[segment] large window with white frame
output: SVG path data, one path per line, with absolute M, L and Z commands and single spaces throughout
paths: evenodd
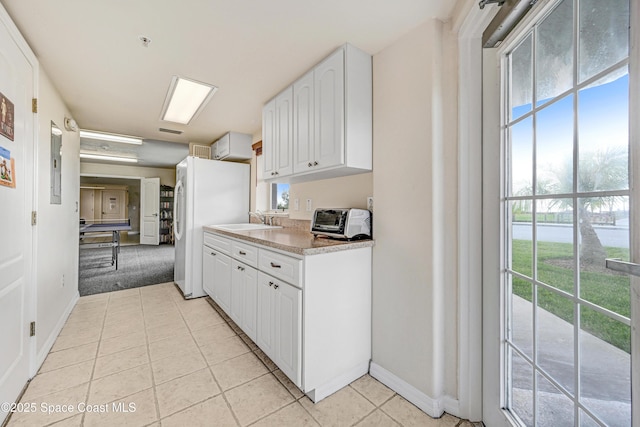
M 501 48 L 503 109 L 501 123 L 504 158 L 502 203 L 504 207 L 502 272 L 503 294 L 502 300 L 503 402 L 515 421 L 526 426 L 564 426 L 631 425 L 631 366 L 630 293 L 628 277 L 605 269 L 604 258 L 629 259 L 629 169 L 628 100 L 629 0 L 552 0 L 537 9 L 539 14 L 527 27 L 518 29 Z

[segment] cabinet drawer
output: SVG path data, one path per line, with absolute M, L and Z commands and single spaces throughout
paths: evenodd
M 287 256 L 277 253 L 262 249 L 259 249 L 258 260 L 258 269 L 264 272 L 287 282 L 298 287 L 302 287 L 302 282 L 301 278 L 302 272 L 302 260 Z
M 217 235 L 204 232 L 204 243 L 205 245 L 218 250 L 226 254 L 231 255 L 232 241 L 229 239 Z
M 240 261 L 253 267 L 257 267 L 258 263 L 258 250 L 256 247 L 239 242 L 233 241 L 231 246 L 232 250 L 232 257 Z

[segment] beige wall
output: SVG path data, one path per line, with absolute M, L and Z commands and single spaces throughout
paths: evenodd
M 457 319 L 455 289 L 456 285 L 456 179 L 457 173 L 455 119 L 456 49 L 441 22 L 432 20 L 425 23 L 374 56 L 374 167 L 373 180 L 375 245 L 373 264 L 373 362 L 411 385 L 430 399 L 457 398 Z
M 38 185 L 37 208 L 38 213 L 37 238 L 37 319 L 36 351 L 39 362 L 43 360 L 65 319 L 66 314 L 78 293 L 78 232 L 79 172 L 79 133 L 66 131 L 64 127 L 64 117 L 72 117 L 42 67 L 39 71 L 38 118 L 39 126 L 37 172 Z M 55 122 L 62 131 L 62 205 L 50 205 L 50 121 Z
M 175 187 L 176 178 L 175 175 L 175 167 L 171 168 L 158 168 L 135 166 L 105 164 L 82 162 L 80 164 L 80 173 L 84 175 L 98 175 L 107 176 L 130 177 L 142 177 L 147 178 L 156 177 L 160 177 L 160 184 Z
M 344 208 L 346 207 L 367 209 L 367 197 L 373 196 L 373 180 L 372 173 L 365 173 L 356 175 L 294 184 L 290 185 L 290 218 L 310 220 L 312 218 L 313 210 L 317 208 Z M 306 211 L 306 199 L 312 199 L 312 211 Z M 299 211 L 294 210 L 294 200 L 299 198 Z

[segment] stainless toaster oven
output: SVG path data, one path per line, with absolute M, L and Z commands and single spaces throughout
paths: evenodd
M 371 228 L 371 214 L 369 210 L 350 208 L 343 209 L 316 209 L 314 213 L 311 225 L 311 231 L 315 236 L 320 235 L 343 239 L 368 239 L 372 237 Z

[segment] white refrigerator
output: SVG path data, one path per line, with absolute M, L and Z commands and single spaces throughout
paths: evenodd
M 179 163 L 176 168 L 176 186 L 174 192 L 174 228 L 175 252 L 174 281 L 182 291 L 185 298 L 194 298 L 206 296 L 202 282 L 202 260 L 203 226 L 208 225 L 236 223 L 245 223 L 249 221 L 250 186 L 250 165 L 223 161 L 210 160 L 189 156 Z

